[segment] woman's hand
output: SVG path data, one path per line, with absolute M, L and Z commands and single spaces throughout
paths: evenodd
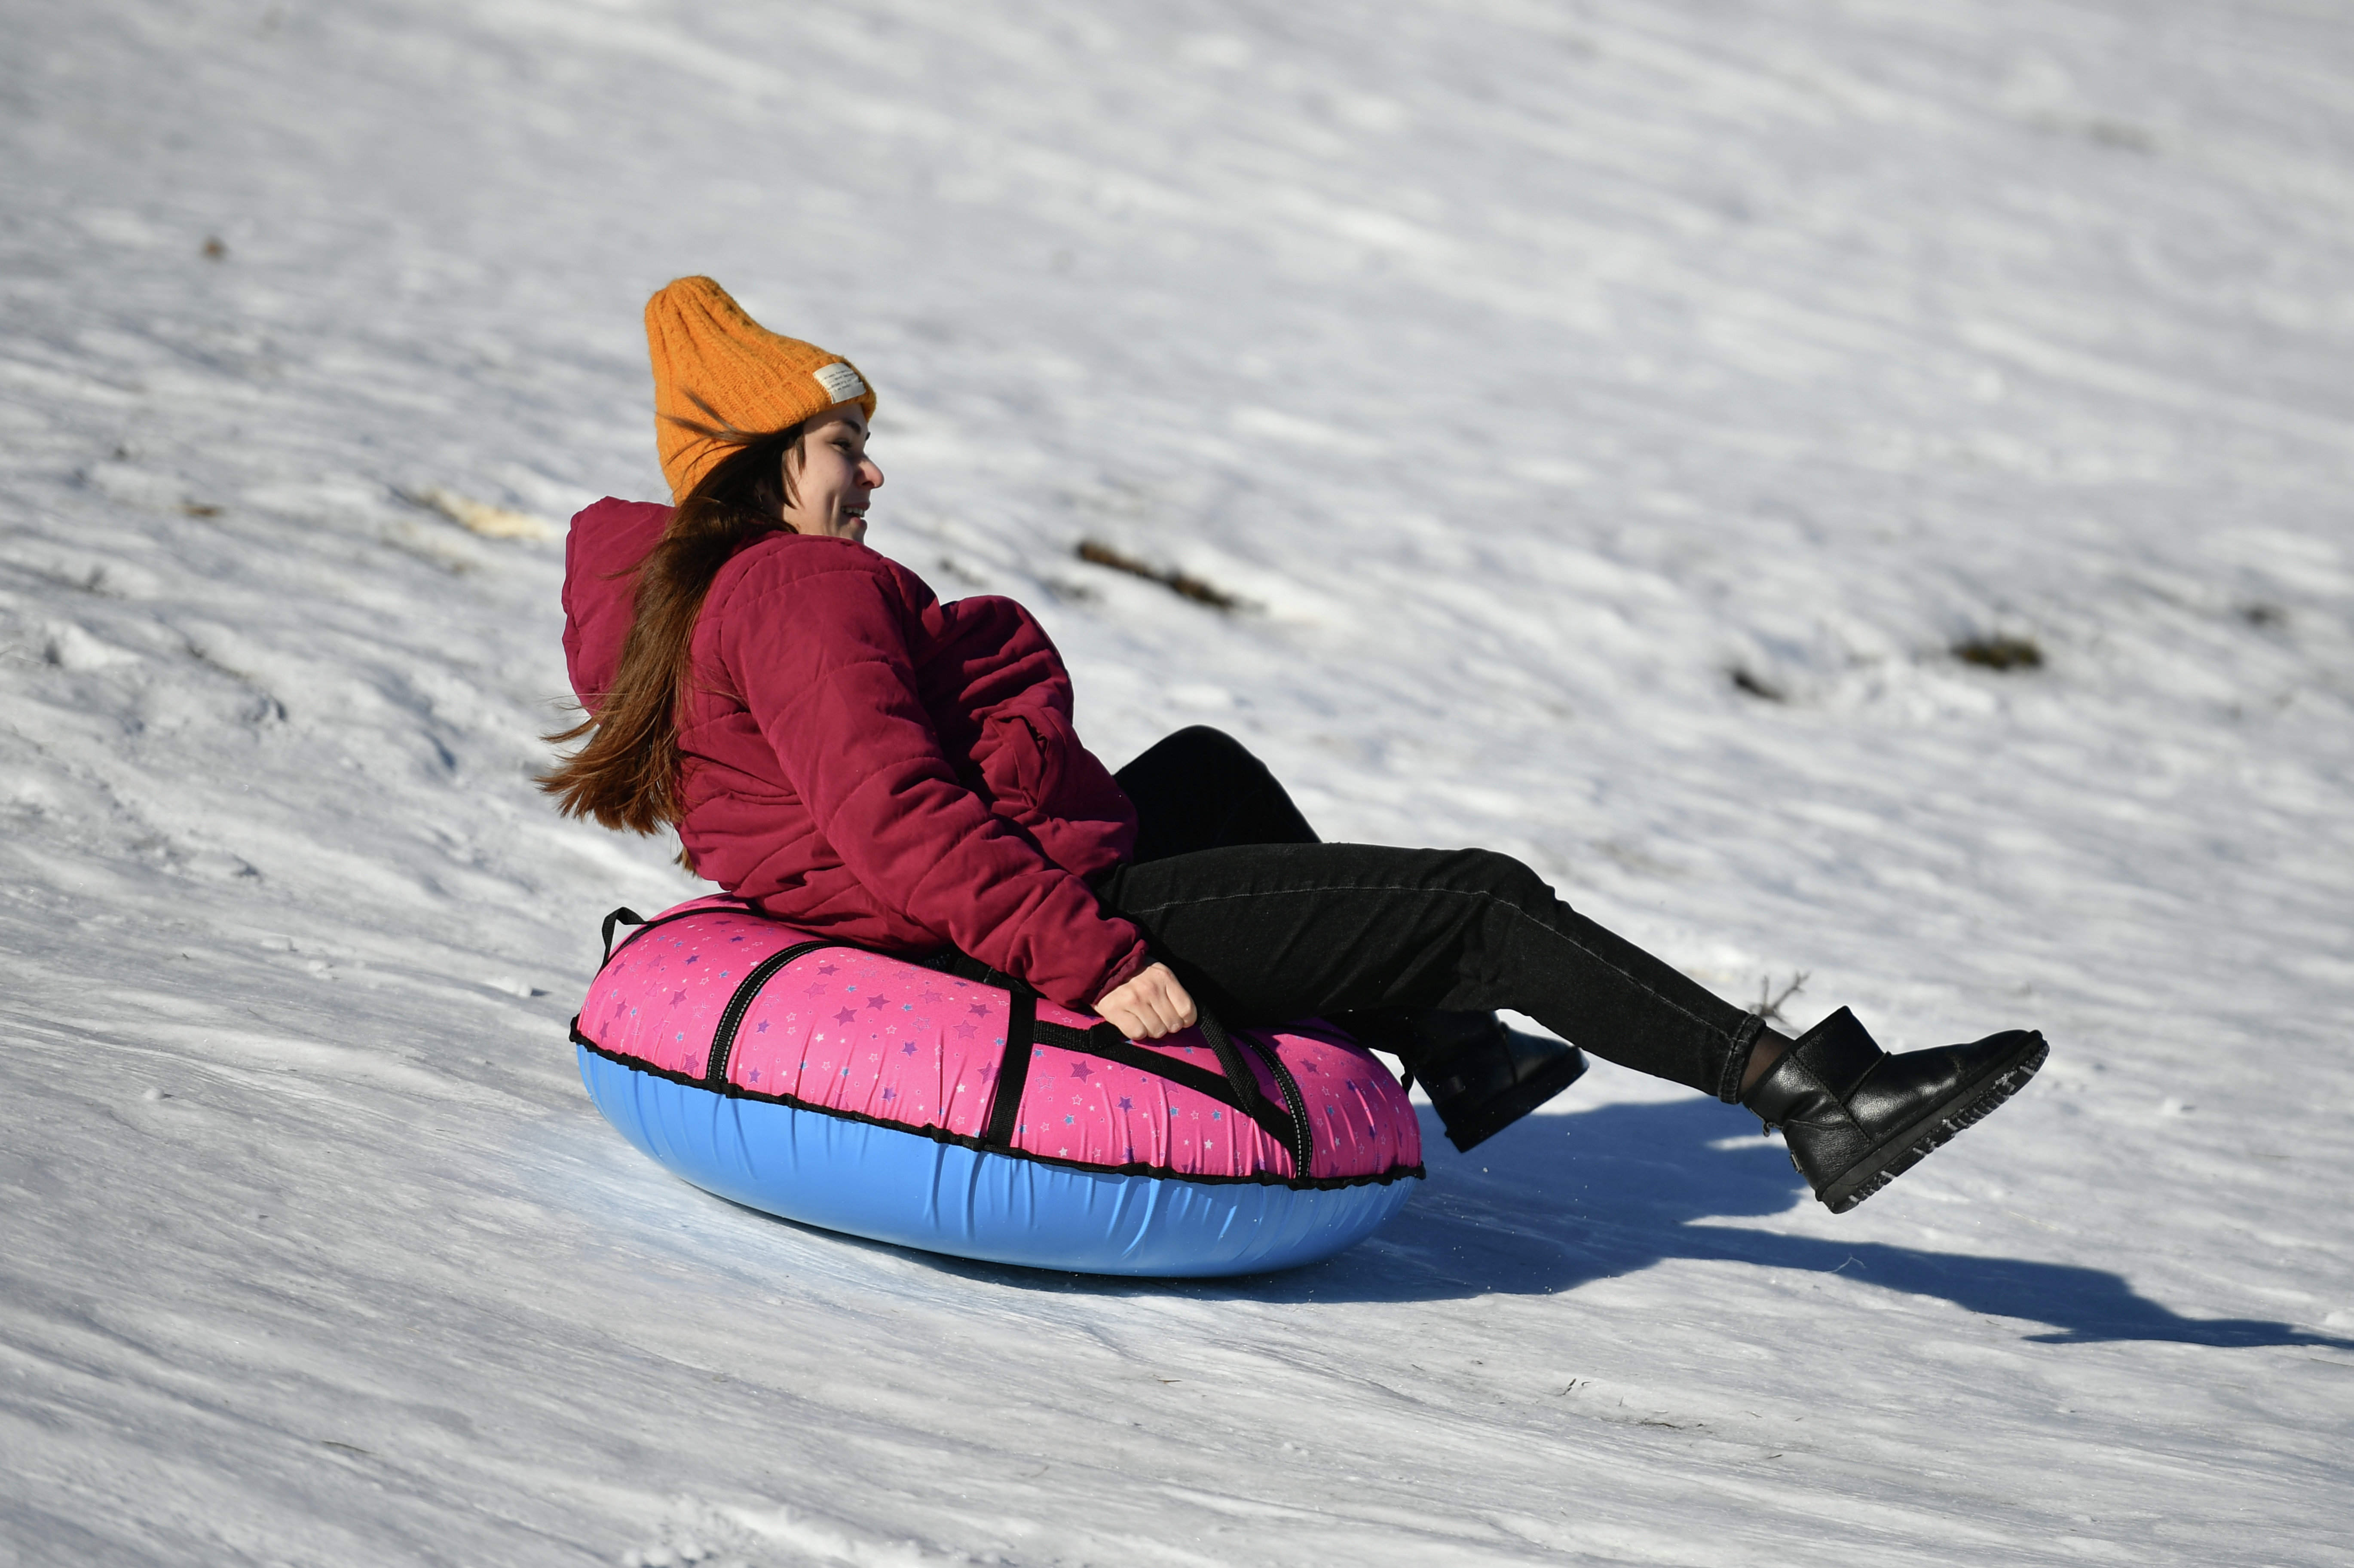
M 1095 1011 L 1131 1039 L 1156 1040 L 1196 1022 L 1198 1015 L 1193 1000 L 1165 964 L 1156 962 L 1096 1001 Z

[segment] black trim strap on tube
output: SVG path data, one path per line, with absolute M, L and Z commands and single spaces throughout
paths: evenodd
M 1297 1130 L 1297 1139 L 1288 1145 L 1295 1160 L 1296 1174 L 1306 1177 L 1314 1155 L 1313 1124 L 1304 1096 L 1293 1074 L 1272 1044 L 1255 1037 L 1249 1037 L 1250 1045 L 1265 1063 L 1284 1097 L 1290 1118 Z
M 990 1118 L 981 1141 L 986 1148 L 1011 1149 L 1019 1128 L 1019 1114 L 1025 1089 L 1035 1027 L 1035 993 L 1026 987 L 1010 991 L 1005 1042 L 995 1083 Z
M 1255 1105 L 1244 1097 L 1222 1071 L 1214 1071 L 1158 1052 L 1129 1040 L 1112 1024 L 1102 1022 L 1085 1031 L 1041 1022 L 1034 1028 L 1034 1044 L 1075 1051 L 1147 1072 L 1225 1105 L 1253 1119 L 1273 1140 L 1289 1151 L 1297 1139 L 1290 1118 L 1277 1113 L 1261 1099 Z
M 1200 1030 L 1218 1058 L 1225 1083 L 1215 1087 L 1207 1072 L 1155 1054 L 1129 1041 L 1114 1025 L 1105 1022 L 1083 1032 L 1059 1025 L 1036 1023 L 1034 1013 L 1035 989 L 951 947 L 918 960 L 926 968 L 1007 991 L 1029 1008 L 1020 1069 L 1026 1075 L 1028 1044 L 1048 1044 L 1150 1070 L 1230 1106 L 1248 1117 L 1294 1157 L 1297 1171 L 1304 1176 L 1314 1150 L 1312 1125 L 1295 1081 L 1275 1053 L 1260 1050 L 1288 1104 L 1278 1105 L 1267 1097 L 1243 1054 L 1215 1017 L 1197 1005 Z M 994 1106 L 987 1143 L 1009 1146 L 1019 1122 L 1000 1106 Z M 1010 1033 L 1007 1062 L 1015 1063 Z
M 725 1085 L 735 1038 L 748 1010 L 769 980 L 798 959 L 821 949 L 844 945 L 827 940 L 811 940 L 791 946 L 764 959 L 745 976 L 731 994 L 715 1030 L 704 1076 L 706 1086 Z
M 1289 1104 L 1278 1107 L 1269 1101 L 1221 1020 L 1197 1001 L 1197 1026 L 1212 1046 L 1239 1096 L 1244 1096 L 1244 1109 L 1281 1141 L 1295 1159 L 1295 1174 L 1305 1179 L 1313 1152 L 1313 1131 L 1303 1104 L 1298 1103 L 1296 1086 L 1284 1083 L 1288 1075 L 1275 1062 L 1275 1075 Z M 1288 1126 L 1288 1136 L 1274 1128 Z

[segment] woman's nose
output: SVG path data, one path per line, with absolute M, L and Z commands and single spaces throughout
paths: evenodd
M 885 476 L 879 467 L 870 460 L 862 460 L 862 478 L 866 487 L 872 489 L 881 487 L 885 482 Z

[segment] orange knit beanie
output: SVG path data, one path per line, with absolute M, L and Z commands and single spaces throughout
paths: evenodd
M 769 331 L 757 324 L 715 281 L 700 276 L 678 279 L 651 296 L 644 316 L 654 382 L 658 452 L 675 500 L 681 500 L 737 442 L 727 438 L 761 435 L 782 429 L 843 404 L 856 402 L 872 419 L 876 399 L 864 379 L 845 357 Z

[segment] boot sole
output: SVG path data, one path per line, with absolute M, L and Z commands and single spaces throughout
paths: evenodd
M 1827 1187 L 1818 1197 L 1834 1213 L 1845 1213 L 1872 1196 L 1941 1146 L 2000 1107 L 2035 1075 L 2049 1055 L 2049 1046 L 2038 1033 L 2031 1045 L 1963 1091 L 1945 1107 L 1930 1113 Z
M 1589 1064 L 1583 1052 L 1575 1048 L 1545 1070 L 1477 1107 L 1477 1113 L 1459 1127 L 1442 1118 L 1449 1140 L 1460 1153 L 1468 1151 L 1559 1095 L 1585 1073 Z

